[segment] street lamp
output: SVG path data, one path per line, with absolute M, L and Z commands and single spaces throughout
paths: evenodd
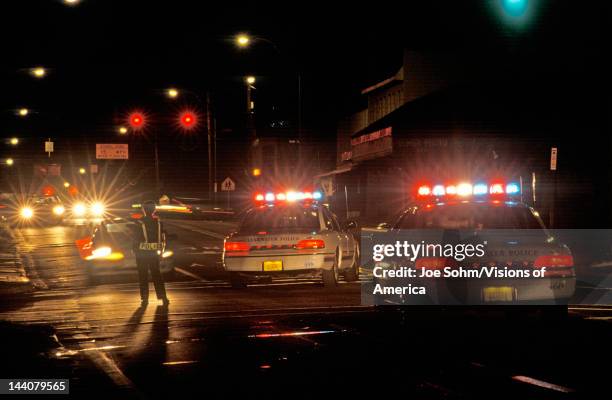
M 16 137 L 14 137 L 10 139 L 9 143 L 14 146 L 18 145 L 19 143 L 19 139 Z
M 63 0 L 64 4 L 65 4 L 69 6 L 74 6 L 80 3 L 80 0 Z
M 30 111 L 26 108 L 21 108 L 17 110 L 17 114 L 22 117 L 24 117 L 28 115 Z
M 247 76 L 245 79 L 246 83 L 250 85 L 254 84 L 256 82 L 256 78 L 253 76 Z
M 13 166 L 14 162 L 15 161 L 11 158 L 7 158 L 5 162 L 7 166 Z
M 80 169 L 79 167 L 79 174 L 84 175 L 86 172 L 85 168 L 81 167 Z
M 64 182 L 63 186 L 66 188 L 69 188 L 70 187 L 70 183 L 68 182 Z
M 46 75 L 46 71 L 45 68 L 41 67 L 34 67 L 36 68 L 31 68 L 30 71 L 31 75 L 35 77 L 36 78 L 42 78 Z
M 236 36 L 236 45 L 241 48 L 245 48 L 249 46 L 251 42 L 264 42 L 273 47 L 277 54 L 283 56 L 279 48 L 275 42 L 264 37 L 258 36 L 252 37 L 243 33 Z M 301 74 L 298 67 L 297 70 L 297 95 L 298 99 L 297 122 L 298 139 L 299 137 L 301 140 L 302 133 L 302 83 Z M 250 100 L 248 100 L 248 107 L 250 107 Z M 520 1 L 518 0 L 508 0 L 511 1 Z
M 241 48 L 245 48 L 248 47 L 251 41 L 251 38 L 246 34 L 238 34 L 236 37 L 235 41 L 237 46 Z
M 128 129 L 124 126 L 120 126 L 118 129 L 119 134 L 124 135 L 128 133 Z
M 169 88 L 168 90 L 167 88 L 166 94 L 168 97 L 173 99 L 178 97 L 179 95 L 179 91 L 175 88 Z

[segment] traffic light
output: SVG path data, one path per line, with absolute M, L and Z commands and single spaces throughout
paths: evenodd
M 140 130 L 144 128 L 146 124 L 146 117 L 143 112 L 136 111 L 131 113 L 130 113 L 128 117 L 128 123 L 133 130 Z
M 178 122 L 181 128 L 185 130 L 191 130 L 195 128 L 198 124 L 198 114 L 190 110 L 185 110 L 180 112 L 178 118 Z

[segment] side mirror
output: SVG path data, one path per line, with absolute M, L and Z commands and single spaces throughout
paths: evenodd
M 175 241 L 178 240 L 178 235 L 173 233 L 169 234 L 166 234 L 166 239 L 169 240 Z
M 389 223 L 385 222 L 378 224 L 376 228 L 378 230 L 387 230 L 391 229 L 391 225 Z
M 346 226 L 345 224 L 345 229 L 357 229 L 357 223 L 354 221 L 347 221 Z

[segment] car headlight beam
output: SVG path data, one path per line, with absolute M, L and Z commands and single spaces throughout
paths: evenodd
M 32 208 L 30 207 L 24 207 L 20 209 L 20 216 L 25 219 L 30 219 L 33 217 L 34 213 Z
M 98 217 L 100 217 L 104 215 L 105 211 L 105 206 L 100 202 L 95 202 L 91 204 L 90 210 L 93 216 Z
M 86 206 L 82 203 L 77 203 L 73 206 L 72 211 L 72 212 L 75 216 L 80 217 L 84 216 L 86 212 Z
M 55 205 L 52 210 L 54 215 L 60 216 L 64 214 L 65 210 L 65 208 L 61 205 Z

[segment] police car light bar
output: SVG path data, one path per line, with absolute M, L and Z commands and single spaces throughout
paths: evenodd
M 263 202 L 271 203 L 278 202 L 292 202 L 308 200 L 313 200 L 317 201 L 322 199 L 322 194 L 320 191 L 306 192 L 301 192 L 290 191 L 286 192 L 273 193 L 275 192 L 257 193 L 254 197 L 255 201 L 260 203 Z
M 425 185 L 418 186 L 417 193 L 418 197 L 433 197 L 456 196 L 462 197 L 491 195 L 492 196 L 502 195 L 511 196 L 519 195 L 521 191 L 519 183 L 513 182 L 505 184 L 501 182 L 493 182 L 489 184 L 481 182 L 473 184 L 466 182 L 462 182 L 457 184 L 451 184 L 447 185 L 437 184 L 433 186 Z

